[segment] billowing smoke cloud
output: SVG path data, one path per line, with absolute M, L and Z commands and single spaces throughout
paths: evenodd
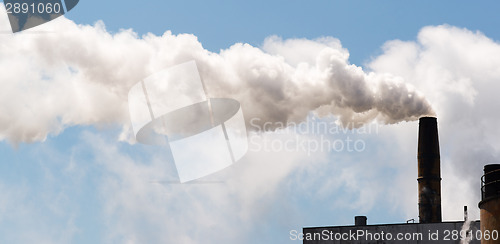
M 124 242 L 153 243 L 175 241 L 183 243 L 255 243 L 255 236 L 262 243 L 282 243 L 291 228 L 299 229 L 305 226 L 336 225 L 352 224 L 352 215 L 366 214 L 373 222 L 402 221 L 418 217 L 416 177 L 417 122 L 382 127 L 380 132 L 366 137 L 368 150 L 361 154 L 313 154 L 313 159 L 304 153 L 296 152 L 249 153 L 245 162 L 237 164 L 222 174 L 230 175 L 228 182 L 211 188 L 204 185 L 170 185 L 152 184 L 145 179 L 164 179 L 165 174 L 173 177 L 175 170 L 167 166 L 164 158 L 154 154 L 136 162 L 128 149 L 117 146 L 101 135 L 83 135 L 82 144 L 66 157 L 54 157 L 49 144 L 35 145 L 44 157 L 39 162 L 43 167 L 32 173 L 11 177 L 2 177 L 0 183 L 0 217 L 7 230 L 3 236 L 12 243 L 28 242 L 67 243 L 90 231 L 79 222 L 73 222 L 76 210 L 82 210 L 81 216 L 99 216 L 96 223 L 90 222 L 91 234 L 99 224 L 105 223 L 103 242 Z M 317 54 L 326 46 L 341 53 L 347 54 L 333 38 L 313 41 L 268 39 L 261 49 L 239 44 L 217 55 L 203 50 L 194 37 L 189 35 L 138 38 L 128 31 L 112 36 L 99 27 L 79 26 L 60 20 L 58 28 L 66 27 L 68 33 L 27 34 L 14 40 L 2 36 L 0 107 L 1 134 L 5 138 L 29 141 L 43 139 L 48 132 L 56 133 L 65 127 L 77 124 L 126 123 L 128 114 L 124 103 L 128 87 L 146 75 L 172 64 L 204 56 L 197 60 L 207 82 L 227 74 L 235 75 L 226 79 L 220 89 L 230 93 L 242 85 L 236 71 L 209 69 L 208 59 L 215 68 L 217 62 L 225 64 L 231 49 L 239 47 L 280 60 L 299 74 L 300 67 L 316 65 Z M 424 93 L 438 113 L 442 166 L 443 216 L 445 220 L 462 220 L 462 206 L 469 205 L 469 215 L 477 211 L 482 165 L 500 162 L 500 115 L 499 110 L 500 44 L 482 34 L 449 26 L 423 27 L 415 41 L 388 41 L 382 52 L 368 66 L 377 73 L 391 73 L 402 77 Z M 52 48 L 65 48 L 57 35 L 73 40 L 76 51 L 44 50 L 48 47 L 26 39 L 53 38 Z M 88 197 L 80 198 L 81 191 L 91 195 L 99 191 L 104 212 L 88 207 Z M 1 171 L 6 175 L 16 175 L 14 171 L 37 169 L 19 164 L 6 165 Z M 54 232 L 32 223 L 48 223 L 62 231 Z M 374 74 L 365 75 L 367 86 L 373 88 L 377 81 L 371 78 Z M 211 83 L 211 95 L 216 96 L 219 88 Z M 342 115 L 340 106 L 326 112 Z M 80 184 L 99 190 L 80 191 Z M 375 118 L 385 115 L 373 108 L 367 113 L 376 113 Z M 285 226 L 283 232 L 275 231 L 277 225 Z M 50 179 L 32 181 L 33 177 L 46 177 Z M 102 58 L 116 62 L 119 58 L 121 63 L 103 62 Z M 350 111 L 353 119 L 358 119 L 356 111 Z M 103 169 L 108 173 L 100 174 L 93 169 Z M 108 52 L 108 56 L 98 56 L 98 52 Z M 7 44 L 18 49 L 14 51 L 6 48 Z M 311 83 L 321 81 L 303 78 Z M 272 139 L 275 133 L 264 133 Z M 46 57 L 36 52 L 49 52 Z M 314 74 L 314 68 L 304 69 Z M 70 233 L 60 238 L 60 232 Z M 51 171 L 44 166 L 53 164 Z M 407 218 L 400 218 L 403 210 Z M 36 182 L 32 187 L 25 182 Z M 307 42 L 308 48 L 300 49 Z M 165 53 L 154 53 L 161 49 Z
M 0 86 L 0 138 L 16 143 L 44 140 L 48 134 L 56 134 L 68 126 L 87 125 L 119 124 L 127 128 L 129 121 L 127 103 L 127 94 L 130 87 L 147 76 L 170 66 L 192 60 L 196 61 L 207 88 L 208 95 L 212 97 L 231 97 L 241 102 L 247 121 L 253 119 L 258 126 L 266 122 L 278 123 L 301 122 L 311 112 L 320 115 L 336 115 L 344 125 L 350 122 L 362 123 L 376 119 L 386 123 L 413 120 L 421 116 L 433 113 L 429 103 L 416 91 L 400 78 L 387 74 L 366 73 L 359 67 L 349 64 L 347 50 L 343 49 L 339 41 L 333 38 L 282 40 L 275 36 L 265 40 L 262 48 L 239 43 L 217 53 L 206 51 L 194 35 L 187 34 L 173 35 L 168 31 L 161 36 L 150 34 L 140 37 L 131 30 L 123 30 L 115 34 L 107 32 L 103 24 L 98 22 L 95 26 L 79 25 L 67 19 L 62 18 L 36 28 L 37 33 L 24 33 L 0 36 Z M 1 19 L 0 26 L 4 29 L 9 29 L 7 20 Z

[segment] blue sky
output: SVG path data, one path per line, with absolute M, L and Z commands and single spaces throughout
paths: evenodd
M 343 118 L 364 120 L 365 127 L 376 126 L 377 130 L 366 134 L 359 131 L 305 135 L 271 133 L 255 134 L 259 142 L 295 140 L 360 140 L 365 146 L 361 152 L 322 151 L 311 154 L 303 151 L 251 151 L 237 164 L 206 178 L 215 184 L 179 184 L 171 154 L 165 148 L 131 143 L 129 119 L 122 113 L 124 93 L 145 74 L 182 61 L 189 57 L 199 57 L 200 67 L 217 67 L 217 60 L 232 60 L 249 54 L 266 63 L 261 68 L 277 64 L 294 74 L 287 80 L 300 79 L 298 60 L 321 59 L 321 53 L 312 49 L 318 46 L 331 51 L 348 75 L 361 75 L 370 85 L 388 76 L 394 87 L 410 93 L 416 89 L 439 116 L 442 155 L 444 220 L 460 220 L 463 204 L 475 209 L 479 198 L 479 180 L 483 164 L 497 162 L 500 157 L 498 101 L 497 95 L 500 59 L 498 2 L 492 1 L 421 1 L 413 3 L 397 1 L 147 1 L 81 1 L 65 18 L 69 20 L 57 20 L 40 27 L 62 32 L 39 34 L 1 34 L 0 61 L 0 82 L 5 89 L 0 95 L 0 221 L 0 243 L 301 243 L 289 240 L 289 231 L 307 226 L 352 225 L 354 215 L 367 215 L 369 223 L 400 223 L 412 218 L 418 219 L 416 196 L 416 137 L 418 123 L 410 116 L 397 121 L 373 110 L 364 111 L 360 117 L 340 106 L 308 109 L 305 113 L 309 123 L 328 123 L 334 128 Z M 252 91 L 252 76 L 226 63 L 237 71 L 225 73 L 202 73 L 209 82 L 211 76 L 237 78 L 233 85 L 245 84 Z M 246 115 L 257 114 L 265 107 L 241 103 L 248 108 Z M 264 99 L 272 94 L 271 87 L 260 82 Z M 322 65 L 309 63 L 313 75 Z M 126 32 L 120 38 L 121 29 L 132 29 L 137 35 Z M 7 26 L 7 17 L 0 17 L 2 29 Z M 298 111 L 303 103 L 290 99 Z M 106 31 L 97 25 L 96 21 L 103 21 Z M 158 49 L 158 54 L 140 54 Z M 312 96 L 303 96 L 304 100 L 314 100 Z M 235 43 L 247 43 L 252 46 L 239 46 Z M 293 46 L 286 40 L 298 40 Z M 144 37 L 151 32 L 156 38 Z M 160 38 L 168 30 L 171 34 Z
M 196 35 L 206 49 L 217 52 L 239 42 L 249 43 L 258 47 L 267 36 L 276 35 L 286 38 L 317 38 L 323 36 L 332 36 L 340 39 L 344 47 L 349 49 L 352 63 L 361 65 L 372 56 L 379 53 L 381 45 L 388 40 L 398 39 L 403 40 L 413 40 L 422 26 L 447 24 L 481 31 L 491 38 L 498 39 L 499 35 L 495 23 L 499 23 L 496 10 L 499 4 L 495 1 L 481 1 L 480 5 L 464 1 L 423 1 L 411 3 L 393 0 L 383 1 L 230 1 L 150 1 L 139 4 L 133 1 L 123 1 L 119 3 L 111 1 L 102 2 L 86 1 L 79 3 L 79 10 L 71 12 L 66 16 L 78 23 L 90 24 L 102 19 L 109 31 L 131 28 L 141 34 L 151 32 L 159 35 L 169 29 L 174 33 L 191 33 Z

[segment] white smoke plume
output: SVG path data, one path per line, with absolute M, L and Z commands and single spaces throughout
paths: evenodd
M 212 97 L 230 97 L 240 101 L 247 120 L 258 118 L 259 123 L 272 122 L 301 122 L 312 112 L 320 116 L 334 114 L 344 125 L 349 121 L 362 123 L 376 119 L 386 123 L 414 120 L 423 115 L 433 114 L 430 104 L 415 90 L 402 79 L 388 74 L 365 73 L 360 67 L 350 64 L 348 51 L 343 48 L 338 40 L 330 37 L 313 40 L 298 39 L 282 40 L 275 36 L 265 40 L 261 48 L 239 43 L 217 53 L 206 50 L 193 34 L 174 35 L 169 31 L 160 36 L 149 34 L 140 37 L 131 30 L 123 30 L 114 34 L 107 32 L 102 22 L 93 26 L 79 25 L 63 17 L 27 32 L 0 35 L 0 139 L 14 143 L 42 141 L 50 134 L 57 134 L 68 126 L 117 124 L 129 128 L 127 100 L 128 89 L 147 76 L 170 66 L 192 60 L 196 61 L 202 78 L 206 84 L 208 95 Z M 0 29 L 9 29 L 7 19 L 0 19 Z

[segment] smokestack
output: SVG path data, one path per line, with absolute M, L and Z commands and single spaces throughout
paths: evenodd
M 437 120 L 435 117 L 421 117 L 419 121 L 418 152 L 418 187 L 419 223 L 437 223 L 442 222 L 441 203 L 441 192 L 440 159 L 438 135 Z
M 480 213 L 480 228 L 482 233 L 492 233 L 496 231 L 500 230 L 500 164 L 492 164 L 484 166 L 484 174 L 481 180 L 481 193 L 482 191 L 481 202 L 479 203 Z M 498 243 L 498 238 L 482 239 L 481 243 L 491 244 Z

